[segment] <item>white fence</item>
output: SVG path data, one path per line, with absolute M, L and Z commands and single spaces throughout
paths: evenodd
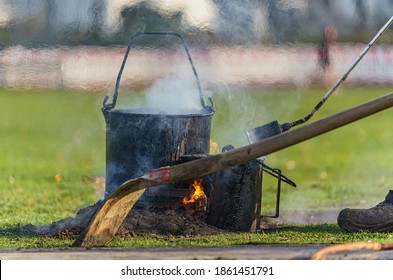
M 209 49 L 191 49 L 191 53 L 203 87 L 232 86 L 246 87 L 287 85 L 292 86 L 306 86 L 313 84 L 321 83 L 322 72 L 318 64 L 317 46 L 305 45 L 294 46 L 222 47 L 213 47 Z M 53 48 L 27 49 L 19 46 L 0 50 L 0 87 L 52 88 L 74 88 L 90 90 L 113 88 L 126 48 L 87 47 L 73 48 Z M 122 86 L 143 86 L 151 84 L 156 80 L 174 77 L 189 79 L 194 78 L 185 53 L 172 50 L 132 50 L 123 75 Z M 346 84 L 393 84 L 393 47 L 377 45 L 372 48 L 353 71 L 347 80 Z M 361 45 L 344 45 L 338 44 L 330 47 L 331 65 L 331 72 L 334 79 L 338 78 L 358 56 L 365 46 Z

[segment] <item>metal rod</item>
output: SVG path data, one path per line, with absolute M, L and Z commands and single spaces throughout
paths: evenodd
M 297 187 L 296 183 L 289 179 L 289 178 L 282 174 L 280 169 L 273 168 L 263 163 L 263 161 L 257 160 L 257 161 L 262 167 L 264 172 L 265 172 L 274 177 L 278 179 L 280 177 L 282 181 L 293 187 Z
M 260 218 L 278 218 L 280 214 L 280 205 L 281 187 L 281 172 L 278 168 L 277 171 L 278 176 L 273 176 L 276 177 L 278 179 L 277 182 L 276 200 L 275 213 L 274 215 L 263 215 L 261 214 Z M 262 210 L 262 205 L 261 208 Z
M 356 59 L 352 63 L 347 70 L 335 83 L 329 90 L 316 106 L 307 116 L 294 122 L 287 124 L 282 125 L 284 131 L 288 130 L 293 127 L 300 124 L 305 122 L 311 118 L 315 113 L 326 101 L 339 86 L 342 82 L 346 80 L 347 77 L 374 44 L 379 37 L 386 31 L 393 21 L 393 15 L 368 44 Z

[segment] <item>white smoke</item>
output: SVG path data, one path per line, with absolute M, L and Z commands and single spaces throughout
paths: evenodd
M 189 81 L 185 80 L 177 79 L 164 79 L 156 81 L 146 92 L 146 96 L 145 100 L 149 107 L 154 108 L 158 108 L 166 113 L 193 113 L 198 112 L 202 109 L 202 105 L 200 100 L 198 88 Z

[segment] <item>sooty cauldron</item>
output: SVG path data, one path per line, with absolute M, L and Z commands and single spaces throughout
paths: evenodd
M 205 105 L 199 79 L 188 48 L 184 40 L 179 34 L 171 32 L 157 33 L 138 33 L 131 37 L 117 79 L 112 103 L 107 104 L 108 96 L 104 99 L 102 111 L 106 122 L 106 183 L 105 196 L 107 197 L 125 181 L 137 177 L 150 170 L 165 166 L 171 165 L 179 160 L 182 155 L 189 154 L 208 154 L 212 116 L 214 115 L 214 104 L 210 97 L 211 106 Z M 135 38 L 139 36 L 152 36 L 150 35 L 169 36 L 175 36 L 181 40 L 194 74 L 199 92 L 199 97 L 201 104 L 200 108 L 192 111 L 184 110 L 168 113 L 159 108 L 115 109 L 122 73 Z

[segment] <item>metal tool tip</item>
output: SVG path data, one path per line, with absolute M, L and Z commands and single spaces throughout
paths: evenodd
M 281 127 L 281 131 L 283 132 L 287 131 L 292 127 L 290 123 L 285 123 L 280 125 Z

